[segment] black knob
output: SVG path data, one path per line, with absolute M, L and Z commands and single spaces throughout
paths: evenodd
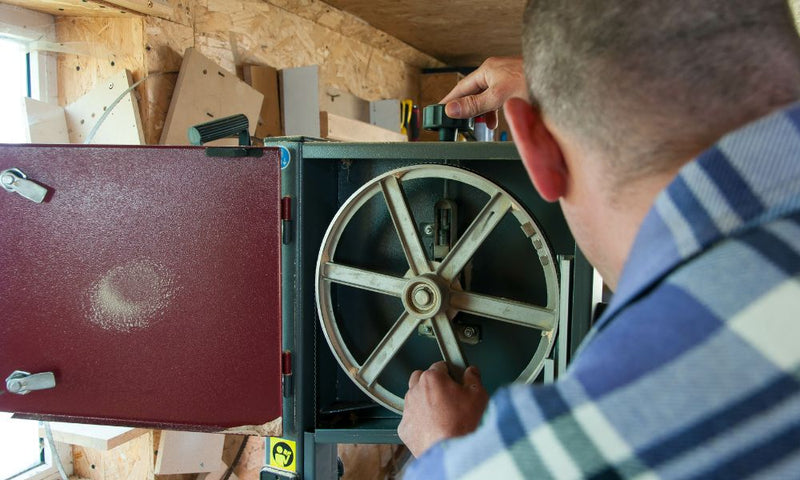
M 428 105 L 423 110 L 423 126 L 424 130 L 439 131 L 439 141 L 456 141 L 459 132 L 470 136 L 474 130 L 474 119 L 455 119 L 446 115 L 444 104 Z

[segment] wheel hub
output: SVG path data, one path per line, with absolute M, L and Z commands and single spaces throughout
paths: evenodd
M 432 275 L 422 275 L 409 280 L 404 289 L 402 297 L 403 304 L 407 312 L 414 317 L 419 318 L 429 318 L 435 315 L 444 309 L 446 301 L 446 288 L 443 288 L 436 276 Z

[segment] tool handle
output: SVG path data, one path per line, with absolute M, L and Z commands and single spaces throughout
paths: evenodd
M 241 146 L 245 134 L 248 140 L 244 146 L 250 145 L 249 136 L 249 122 L 247 117 L 242 114 L 238 114 L 197 125 L 189 128 L 188 133 L 189 142 L 193 145 L 201 145 L 219 139 L 239 136 Z

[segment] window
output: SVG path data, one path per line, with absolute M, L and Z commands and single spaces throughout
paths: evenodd
M 0 4 L 0 16 L 3 20 L 0 30 L 0 61 L 3 66 L 3 73 L 0 77 L 0 132 L 0 143 L 18 143 L 26 141 L 26 119 L 22 102 L 24 97 L 29 97 L 46 103 L 57 104 L 56 64 L 56 55 L 46 51 L 48 44 L 55 42 L 55 31 L 54 20 L 52 16 L 12 6 Z
M 38 432 L 38 422 L 30 420 L 21 420 L 11 419 L 11 413 L 0 412 L 0 451 L 0 479 L 9 479 L 43 464 L 45 460 L 43 455 Z
M 4 112 L 0 118 L 0 143 L 21 143 L 26 140 L 25 129 L 26 120 L 23 109 L 22 98 L 30 95 L 29 55 L 25 54 L 23 50 L 23 44 L 17 40 L 0 37 L 0 65 L 3 65 L 4 74 L 0 76 L 0 112 Z

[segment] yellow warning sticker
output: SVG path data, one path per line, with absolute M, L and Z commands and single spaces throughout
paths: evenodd
M 269 466 L 277 468 L 286 471 L 293 472 L 297 472 L 296 461 L 296 442 L 291 440 L 275 437 L 270 437 L 269 442 Z

